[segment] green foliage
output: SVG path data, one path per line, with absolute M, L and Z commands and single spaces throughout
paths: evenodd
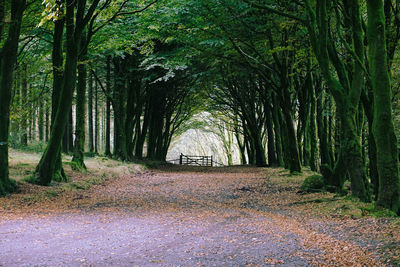
M 27 146 L 23 145 L 18 141 L 13 138 L 13 140 L 11 144 L 11 147 L 16 150 L 26 152 L 42 153 L 44 150 L 46 145 L 44 142 L 38 141 L 33 141 Z
M 301 190 L 304 192 L 314 192 L 323 190 L 324 186 L 324 180 L 322 176 L 320 175 L 311 175 L 306 178 L 301 186 Z

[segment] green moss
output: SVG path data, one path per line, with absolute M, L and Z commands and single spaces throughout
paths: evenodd
M 6 181 L 0 181 L 0 196 L 4 196 L 8 193 L 16 192 L 15 191 L 17 188 L 17 182 L 11 179 L 7 179 Z
M 33 201 L 37 199 L 37 196 L 23 196 L 23 201 L 25 202 L 29 202 Z
M 397 217 L 397 214 L 394 212 L 388 209 L 387 209 L 377 206 L 371 204 L 365 207 L 362 207 L 360 208 L 363 213 L 364 214 L 368 214 L 372 216 L 377 218 L 386 217 Z
M 288 176 L 298 176 L 302 175 L 302 173 L 297 171 L 292 171 L 294 172 L 290 172 Z
M 53 198 L 58 196 L 58 192 L 57 192 L 53 190 L 46 190 L 45 193 L 46 196 L 50 198 Z
M 305 192 L 312 192 L 319 191 L 323 190 L 324 186 L 324 180 L 322 176 L 320 175 L 311 175 L 306 178 L 301 186 L 301 190 Z

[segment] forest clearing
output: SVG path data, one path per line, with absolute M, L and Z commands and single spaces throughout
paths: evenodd
M 303 178 L 311 171 L 305 171 L 303 175 L 293 175 L 280 168 L 264 169 L 246 166 L 225 167 L 221 168 L 163 165 L 150 169 L 142 165 L 123 163 L 100 157 L 87 159 L 88 172 L 84 174 L 67 169 L 71 181 L 65 184 L 55 183 L 46 188 L 23 182 L 19 187 L 21 191 L 0 199 L 0 252 L 0 266 L 211 266 L 302 266 L 319 265 L 342 266 L 397 266 L 400 262 L 400 218 L 378 218 L 373 216 L 371 206 L 328 193 L 298 194 Z M 21 172 L 26 176 L 39 158 L 38 154 L 11 152 L 11 172 Z

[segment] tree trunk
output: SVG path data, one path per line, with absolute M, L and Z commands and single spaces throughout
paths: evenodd
M 105 154 L 107 157 L 111 157 L 111 151 L 110 147 L 111 141 L 110 142 L 111 128 L 111 105 L 110 101 L 107 96 L 106 103 L 106 122 L 105 141 L 106 139 L 105 146 Z M 106 84 L 107 88 L 106 89 L 109 95 L 110 93 L 111 95 L 111 56 L 107 56 L 107 69 Z
M 98 154 L 99 148 L 99 117 L 98 98 L 98 86 L 96 81 L 95 80 L 94 87 L 95 104 L 94 108 L 95 112 L 95 114 L 94 135 L 94 150 L 95 154 Z
M 275 137 L 276 153 L 277 157 L 277 161 L 279 164 L 279 166 L 283 167 L 284 165 L 283 153 L 282 144 L 282 137 L 281 124 L 279 118 L 279 107 L 277 101 L 278 103 L 276 96 L 274 96 L 273 99 L 273 109 L 272 107 L 273 118 Z
M 50 126 L 50 115 L 51 117 L 49 103 L 48 99 L 46 99 L 45 108 L 46 109 L 45 112 L 45 142 L 48 142 L 49 138 Z
M 289 166 L 290 172 L 301 172 L 301 164 L 300 162 L 298 149 L 296 140 L 296 136 L 292 118 L 290 113 L 287 110 L 283 112 L 283 117 L 285 121 L 285 124 L 287 128 L 287 134 L 288 140 L 287 139 L 288 147 L 287 145 L 288 152 L 287 150 L 288 154 Z
M 63 70 L 63 35 L 64 29 L 65 19 L 66 18 L 62 17 L 57 19 L 54 23 L 53 46 L 52 52 L 53 84 L 51 114 L 51 121 L 47 138 L 47 142 L 50 140 L 51 130 L 53 127 L 58 107 L 61 97 L 61 93 L 63 86 L 63 79 L 64 75 Z M 60 181 L 66 181 L 67 179 L 62 166 L 61 153 L 61 145 L 57 156 L 56 154 L 57 159 L 55 167 L 55 175 L 54 179 Z M 62 10 L 62 1 L 57 1 L 56 3 L 58 7 Z
M 72 123 L 73 125 L 72 119 L 73 115 L 72 114 L 72 105 L 71 108 L 68 114 L 67 122 L 62 141 L 62 148 L 64 153 L 69 154 L 72 150 L 73 152 L 73 132 L 72 127 L 73 129 Z
M 90 74 L 89 78 L 88 91 L 88 122 L 89 142 L 89 152 L 93 153 L 94 151 L 93 131 L 93 74 Z
M 267 138 L 268 138 L 267 142 L 267 146 L 268 152 L 267 151 L 268 156 L 268 160 L 269 166 L 277 166 L 278 164 L 275 151 L 276 146 L 275 145 L 275 141 L 273 129 L 272 111 L 271 107 L 269 103 L 265 103 L 265 110 L 267 133 Z
M 316 114 L 315 116 L 316 110 L 315 87 L 313 85 L 313 83 L 311 83 L 312 86 L 311 91 L 312 89 L 311 95 L 310 102 L 311 100 L 310 115 L 310 165 L 310 169 L 313 171 L 318 171 L 318 166 L 317 162 L 318 156 L 318 152 L 316 128 Z
M 393 124 L 391 101 L 391 87 L 388 69 L 385 29 L 385 20 L 382 0 L 367 0 L 368 12 L 368 28 L 367 26 L 369 50 L 368 48 L 368 56 L 370 65 L 371 73 L 372 86 L 374 94 L 374 107 L 373 134 L 375 138 L 377 153 L 377 165 L 379 177 L 379 191 L 377 205 L 390 209 L 396 213 L 400 213 L 400 186 L 398 166 L 397 142 Z
M 45 101 L 44 99 L 40 99 L 38 100 L 39 104 L 38 122 L 38 129 L 39 141 L 41 141 L 41 143 L 44 139 L 44 115 Z
M 357 134 L 355 115 L 352 111 L 348 110 L 343 112 L 344 107 L 338 106 L 338 111 L 340 115 L 343 136 L 342 139 L 339 157 L 342 157 L 343 164 L 340 164 L 341 160 L 338 159 L 338 162 L 333 171 L 338 188 L 342 188 L 346 172 L 347 171 L 350 177 L 352 194 L 353 195 L 359 198 L 363 201 L 370 201 L 369 185 L 365 173 L 361 150 L 361 142 L 360 138 Z M 352 114 L 345 114 L 346 111 Z M 342 169 L 343 166 L 346 170 Z
M 325 167 L 332 168 L 333 168 L 333 161 L 329 152 L 328 139 L 327 121 L 324 117 L 324 109 L 323 107 L 325 102 L 324 99 L 325 98 L 322 89 L 321 92 L 318 97 L 317 100 L 317 117 L 316 115 L 317 123 L 318 135 L 320 146 L 321 167 L 325 165 Z
M 57 111 L 51 132 L 50 139 L 45 151 L 36 169 L 36 182 L 42 185 L 48 185 L 56 175 L 57 168 L 56 170 L 57 157 L 59 153 L 63 135 L 68 120 L 68 116 L 71 109 L 74 89 L 76 81 L 76 73 L 78 58 L 79 39 L 74 38 L 75 33 L 74 20 L 74 12 L 75 6 L 72 0 L 66 0 L 66 13 L 67 45 L 66 61 L 65 65 L 63 81 L 63 86 L 58 105 Z
M 18 42 L 20 34 L 21 24 L 23 12 L 25 8 L 26 0 L 11 0 L 11 22 L 8 30 L 8 34 L 7 38 L 0 49 L 0 103 L 1 101 L 0 110 L 0 154 L 0 195 L 3 195 L 16 189 L 16 183 L 9 179 L 8 152 L 9 121 L 10 117 L 10 109 L 13 74 L 17 57 Z M 0 0 L 0 6 L 4 8 L 4 0 Z M 4 21 L 4 13 L 0 15 L 0 21 Z M 0 32 L 1 37 L 2 32 Z
M 32 101 L 31 116 L 30 115 L 31 120 L 30 129 L 30 138 L 31 142 L 36 140 L 36 127 L 37 109 L 37 103 Z M 32 89 L 33 88 L 29 87 L 30 90 L 29 90 L 32 96 Z M 33 99 L 33 96 L 32 97 Z
M 23 62 L 22 66 L 23 70 L 21 88 L 21 97 L 22 95 L 21 104 L 24 108 L 25 106 L 21 124 L 21 128 L 22 132 L 21 139 L 21 145 L 23 146 L 27 146 L 28 144 L 28 133 L 27 116 L 28 118 L 27 109 L 28 90 L 27 77 L 27 64 Z
M 240 131 L 239 133 L 239 129 L 237 125 L 238 122 L 236 120 L 234 127 L 235 135 L 236 139 L 240 154 L 240 161 L 242 165 L 248 164 L 247 163 L 245 151 L 245 145 L 243 140 L 242 142 Z
M 77 84 L 76 105 L 76 115 L 75 140 L 73 156 L 72 161 L 76 165 L 72 165 L 78 169 L 86 169 L 84 161 L 84 155 L 85 133 L 85 118 L 86 94 L 87 72 L 86 63 L 80 63 L 78 66 L 78 80 Z M 80 61 L 86 61 L 86 54 L 83 50 Z

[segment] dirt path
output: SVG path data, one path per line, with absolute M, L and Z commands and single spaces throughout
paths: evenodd
M 64 194 L 47 201 L 34 202 L 18 210 L 3 210 L 5 215 L 0 221 L 0 266 L 269 266 L 278 264 L 283 266 L 340 265 L 376 266 L 382 264 L 377 256 L 372 254 L 371 244 L 361 237 L 357 238 L 313 217 L 307 217 L 300 211 L 292 209 L 290 203 L 298 201 L 296 193 L 299 184 L 288 182 L 284 185 L 275 183 L 268 178 L 282 175 L 278 169 L 259 169 L 242 167 L 218 169 L 182 169 L 170 168 L 127 175 L 82 191 Z

